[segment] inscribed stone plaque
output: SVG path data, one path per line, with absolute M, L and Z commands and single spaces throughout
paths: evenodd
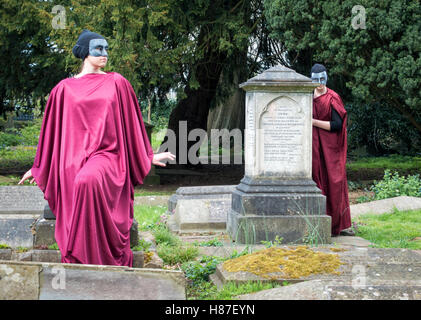
M 306 153 L 305 120 L 305 114 L 303 108 L 294 100 L 288 97 L 281 97 L 268 104 L 261 114 L 259 126 L 260 144 L 260 167 L 263 171 L 265 175 L 280 176 L 296 176 L 303 175 L 306 170 Z

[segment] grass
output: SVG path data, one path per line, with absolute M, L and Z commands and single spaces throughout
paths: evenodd
M 137 221 L 139 226 L 139 231 L 145 231 L 153 229 L 154 226 L 160 222 L 161 216 L 165 214 L 167 207 L 163 206 L 136 205 L 134 207 L 134 217 Z
M 158 131 L 153 130 L 151 136 L 151 144 L 154 151 L 155 152 L 157 152 L 165 136 L 167 130 L 166 128 Z
M 176 190 L 176 188 L 175 187 L 173 191 L 154 191 L 142 189 L 136 190 L 136 192 L 134 194 L 135 197 L 140 196 L 163 196 L 167 195 L 168 196 L 174 194 Z
M 354 171 L 362 169 L 372 169 L 376 168 L 380 169 L 401 170 L 419 170 L 421 166 L 421 156 L 411 156 L 389 155 L 391 156 L 375 157 L 364 157 L 359 159 L 355 161 L 349 161 L 347 164 L 347 170 L 352 170 Z
M 355 219 L 357 232 L 356 235 L 365 239 L 373 243 L 375 247 L 384 248 L 394 248 L 421 249 L 421 210 L 403 211 L 396 210 L 392 213 L 387 213 L 379 215 L 371 214 L 362 215 Z
M 198 248 L 190 244 L 184 243 L 174 234 L 169 230 L 165 223 L 167 217 L 165 214 L 167 208 L 163 206 L 136 205 L 134 208 L 134 215 L 139 225 L 139 229 L 142 231 L 151 231 L 154 235 L 157 246 L 157 255 L 163 260 L 164 264 L 171 265 L 176 265 L 195 259 L 199 253 Z M 134 249 L 142 249 L 142 245 L 141 243 Z
M 287 283 L 280 284 L 273 282 L 269 282 L 249 281 L 249 282 L 238 284 L 231 282 L 226 283 L 220 290 L 214 285 L 210 282 L 202 282 L 196 285 L 187 287 L 186 294 L 188 300 L 236 300 L 236 296 L 255 292 L 269 289 L 282 286 L 283 285 L 287 285 Z

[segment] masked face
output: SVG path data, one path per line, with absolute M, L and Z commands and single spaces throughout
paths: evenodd
M 89 55 L 97 57 L 102 56 L 108 57 L 108 53 L 107 52 L 108 48 L 108 44 L 106 40 L 104 39 L 91 39 L 89 43 Z
M 326 71 L 322 71 L 324 72 L 317 73 L 313 73 L 311 74 L 311 78 L 313 83 L 319 83 L 325 85 L 326 85 L 327 81 L 327 75 Z

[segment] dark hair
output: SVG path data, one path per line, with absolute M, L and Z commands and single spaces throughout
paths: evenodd
M 321 64 L 316 64 L 318 63 L 314 64 L 312 68 L 311 69 L 311 73 L 319 73 L 325 71 L 327 72 L 327 70 L 325 66 Z

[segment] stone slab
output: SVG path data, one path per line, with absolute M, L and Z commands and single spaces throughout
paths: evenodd
M 360 237 L 354 236 L 335 236 L 337 237 L 332 237 L 332 242 L 342 246 L 346 246 L 363 247 L 368 247 L 372 245 L 374 245 L 369 241 Z
M 0 243 L 9 245 L 11 247 L 32 247 L 33 243 L 33 235 L 31 229 L 33 225 L 36 221 L 39 215 L 25 214 L 0 214 Z
M 417 251 L 406 249 L 364 248 L 340 249 L 332 252 L 332 247 L 317 247 L 312 250 L 338 255 L 343 264 L 336 270 L 340 272 L 340 275 L 330 274 L 315 274 L 305 277 L 294 279 L 287 278 L 279 274 L 276 281 L 281 283 L 285 281 L 291 283 L 308 282 L 312 280 L 334 281 L 336 283 L 345 282 L 354 286 L 364 286 L 378 285 L 385 288 L 389 286 L 394 286 L 399 282 L 398 287 L 404 282 L 421 285 L 421 254 Z M 237 272 L 230 272 L 224 269 L 222 263 L 217 266 L 214 276 L 222 283 L 233 282 L 239 283 L 250 281 L 259 281 L 266 282 L 270 281 L 269 279 L 252 273 L 243 271 Z
M 179 199 L 191 199 L 198 200 L 203 199 L 210 200 L 214 199 L 219 201 L 224 200 L 231 203 L 231 195 L 233 190 L 235 189 L 236 185 L 214 185 L 212 186 L 203 186 L 185 187 L 181 187 L 176 190 L 176 193 L 171 196 L 168 201 L 168 212 L 171 214 L 175 213 L 176 206 Z
M 226 215 L 231 205 L 230 200 L 202 199 L 178 199 L 174 215 L 169 218 L 168 223 L 171 231 L 179 233 L 208 232 L 225 232 L 226 228 Z
M 0 261 L 0 300 L 35 300 L 39 298 L 39 274 L 41 267 L 37 265 L 18 263 L 5 263 L 4 261 Z
M 43 213 L 45 205 L 49 204 L 44 198 L 44 194 L 38 186 L 0 186 L 0 214 L 37 214 L 39 215 Z
M 402 196 L 386 199 L 373 201 L 352 205 L 350 206 L 352 219 L 356 217 L 363 214 L 375 214 L 392 213 L 396 208 L 400 211 L 414 210 L 421 209 L 421 198 L 417 197 Z
M 134 199 L 134 205 L 140 205 L 159 206 L 167 206 L 170 196 L 163 195 L 165 196 L 136 196 Z
M 141 269 L 118 266 L 107 266 L 30 262 L 0 261 L 0 299 L 23 299 L 58 300 L 62 299 L 71 300 L 75 299 L 80 300 L 101 300 L 105 299 L 122 300 L 185 300 L 185 278 L 183 272 L 172 270 L 148 269 Z
M 385 284 L 379 283 L 375 285 L 358 286 L 347 281 L 342 282 L 326 280 L 313 280 L 265 290 L 255 293 L 237 296 L 238 300 L 421 300 L 421 283 L 418 281 L 409 282 L 399 281 L 390 282 Z

